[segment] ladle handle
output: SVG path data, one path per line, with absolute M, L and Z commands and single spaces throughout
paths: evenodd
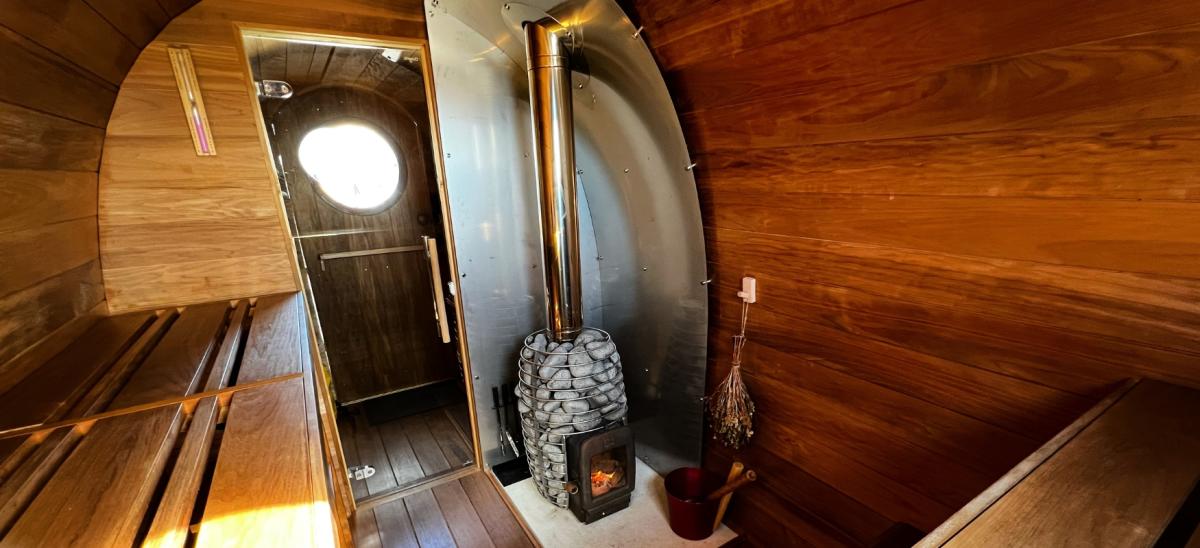
M 713 526 L 714 531 L 719 528 L 724 515 L 728 507 L 732 495 L 731 493 L 723 496 L 717 511 Z M 735 460 L 731 466 L 726 483 L 734 481 L 737 477 L 741 475 L 744 469 L 744 464 Z
M 740 477 L 731 482 L 726 483 L 726 484 L 708 495 L 706 499 L 710 501 L 718 499 L 757 479 L 756 473 L 752 470 L 748 470 Z

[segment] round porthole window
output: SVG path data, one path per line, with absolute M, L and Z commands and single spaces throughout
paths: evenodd
M 402 189 L 400 160 L 389 140 L 378 130 L 364 123 L 353 121 L 342 121 L 321 126 L 311 130 L 301 139 L 298 149 L 299 163 L 324 197 L 335 205 L 356 213 L 372 213 L 381 211 L 394 204 Z

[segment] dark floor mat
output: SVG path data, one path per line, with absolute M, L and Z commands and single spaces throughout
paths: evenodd
M 466 401 L 466 395 L 461 389 L 457 381 L 450 380 L 404 391 L 363 402 L 361 408 L 368 422 L 373 426 L 378 425 L 404 417 L 421 413 L 437 408 L 460 403 Z
M 492 467 L 492 470 L 502 486 L 507 486 L 525 479 L 531 477 L 528 467 L 526 459 L 522 458 L 516 458 Z

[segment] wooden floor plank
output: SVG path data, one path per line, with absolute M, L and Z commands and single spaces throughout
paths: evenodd
M 436 499 L 430 490 L 423 490 L 408 496 L 403 499 L 421 548 L 452 548 L 456 546 L 445 517 Z
M 378 536 L 382 545 L 391 548 L 416 548 L 420 545 L 417 539 L 417 535 L 403 499 L 399 499 L 379 506 L 366 512 L 373 512 L 378 530 Z
M 532 543 L 510 509 L 500 497 L 494 484 L 483 475 L 487 472 L 480 472 L 466 477 L 460 480 L 461 485 L 474 507 L 476 513 L 486 528 L 494 545 L 500 548 L 522 548 L 533 547 Z
M 458 546 L 467 547 L 490 547 L 494 546 L 487 531 L 470 500 L 459 481 L 440 484 L 432 489 L 434 495 L 450 528 L 452 534 Z
M 400 419 L 410 442 L 425 475 L 429 476 L 449 470 L 451 467 L 427 424 L 422 416 L 417 415 Z
M 357 417 L 355 435 L 357 446 L 357 465 L 369 465 L 375 468 L 375 474 L 365 480 L 370 496 L 391 491 L 397 488 L 398 484 L 378 430 L 369 426 L 366 422 L 365 418 Z
M 382 440 L 398 486 L 405 486 L 424 479 L 426 475 L 423 471 L 402 424 L 398 421 L 391 421 L 377 427 Z
M 436 409 L 425 414 L 426 422 L 430 430 L 442 451 L 451 468 L 456 468 L 468 465 L 473 461 L 473 454 L 468 443 L 451 421 L 444 409 Z
M 358 454 L 357 445 L 355 422 L 352 418 L 345 416 L 338 417 L 338 431 L 341 438 L 345 461 L 350 467 L 359 465 L 360 458 Z M 350 484 L 355 501 L 370 496 L 365 480 L 351 480 Z
M 380 548 L 384 545 L 378 528 L 375 511 L 372 509 L 365 509 L 357 512 L 352 521 L 354 546 L 357 548 Z

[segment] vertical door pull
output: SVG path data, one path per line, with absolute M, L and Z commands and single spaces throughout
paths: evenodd
M 436 238 L 423 236 L 426 254 L 430 264 L 431 280 L 433 288 L 434 310 L 435 321 L 437 322 L 440 339 L 444 343 L 450 343 L 450 338 L 448 322 L 446 315 L 445 300 L 443 295 L 441 270 Z

